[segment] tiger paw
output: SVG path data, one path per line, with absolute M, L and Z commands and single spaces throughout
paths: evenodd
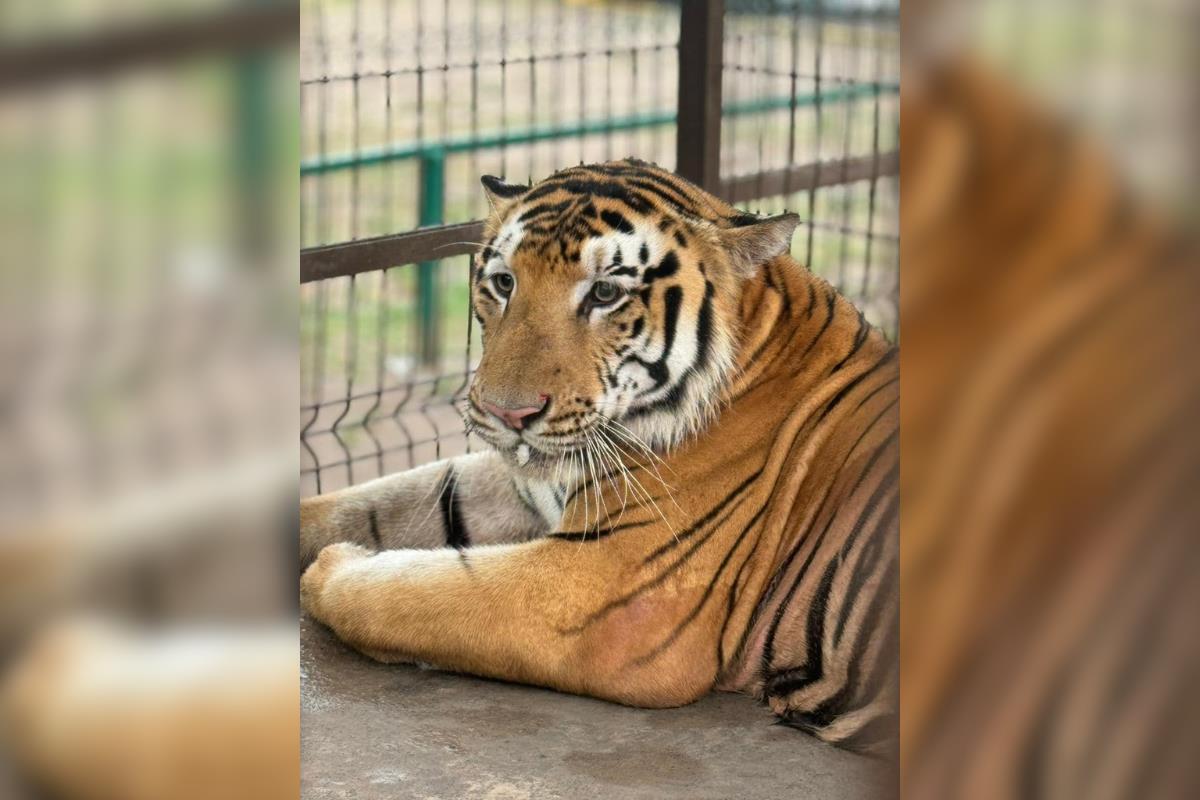
M 316 619 L 325 621 L 322 601 L 325 597 L 328 584 L 339 568 L 346 563 L 370 557 L 374 553 L 358 545 L 343 542 L 330 545 L 322 549 L 317 558 L 302 575 L 300 583 L 301 608 Z

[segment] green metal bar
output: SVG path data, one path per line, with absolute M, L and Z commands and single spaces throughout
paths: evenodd
M 588 120 L 560 127 L 544 126 L 472 136 L 453 137 L 437 141 L 405 143 L 388 147 L 368 149 L 325 158 L 302 161 L 300 173 L 305 176 L 381 164 L 393 161 L 413 158 L 424 159 L 434 154 L 445 155 L 499 147 L 533 143 L 557 139 L 626 131 L 672 124 L 677 120 L 675 110 L 598 120 Z M 894 83 L 865 83 L 820 92 L 819 100 L 824 104 L 874 97 L 878 94 L 897 94 L 900 86 Z M 788 109 L 793 105 L 793 97 L 778 97 L 727 105 L 723 109 L 722 116 L 743 116 Z M 794 99 L 796 107 L 814 106 L 818 99 L 817 93 L 799 94 Z
M 435 368 L 440 358 L 440 295 L 435 261 L 424 261 L 419 263 L 417 273 L 417 324 L 416 339 L 421 364 Z M 419 222 L 421 227 L 444 223 L 445 156 L 443 152 L 433 150 L 422 155 L 420 162 L 420 199 Z

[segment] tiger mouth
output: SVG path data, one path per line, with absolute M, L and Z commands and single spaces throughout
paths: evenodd
M 591 445 L 591 433 L 604 427 L 603 423 L 595 422 L 569 431 L 541 432 L 503 430 L 483 424 L 480 419 L 469 419 L 468 430 L 479 437 L 496 450 L 512 457 L 519 462 L 535 462 L 552 463 L 575 454 L 586 452 Z

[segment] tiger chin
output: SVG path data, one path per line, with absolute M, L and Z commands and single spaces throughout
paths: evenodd
M 671 173 L 643 162 L 630 160 L 565 169 L 532 186 L 514 186 L 489 176 L 481 180 L 492 210 L 470 272 L 472 311 L 481 328 L 483 351 L 463 408 L 465 424 L 491 447 L 301 502 L 302 603 L 306 611 L 352 647 L 384 662 L 417 662 L 645 707 L 685 705 L 714 689 L 742 691 L 766 703 L 782 722 L 854 750 L 892 750 L 896 727 L 898 376 L 896 350 L 848 301 L 787 255 L 797 216 L 750 216 Z

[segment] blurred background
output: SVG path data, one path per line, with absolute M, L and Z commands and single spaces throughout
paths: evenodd
M 301 493 L 325 492 L 470 449 L 453 402 L 465 390 L 479 347 L 468 339 L 467 273 L 486 207 L 478 178 L 485 173 L 534 182 L 563 167 L 634 156 L 675 170 L 749 211 L 799 211 L 802 221 L 792 253 L 858 303 L 871 321 L 896 334 L 898 293 L 897 201 L 899 78 L 898 8 L 892 0 L 675 2 L 582 2 L 578 0 L 306 0 L 302 3 L 300 84 L 301 124 Z M 723 5 L 723 27 L 710 36 L 704 20 Z
M 0 796 L 23 797 L 33 784 L 55 797 L 295 797 L 298 727 L 294 565 L 295 470 L 294 427 L 278 412 L 296 403 L 295 249 L 297 241 L 297 9 L 291 4 L 216 2 L 212 0 L 16 3 L 0 7 L 0 441 Z

